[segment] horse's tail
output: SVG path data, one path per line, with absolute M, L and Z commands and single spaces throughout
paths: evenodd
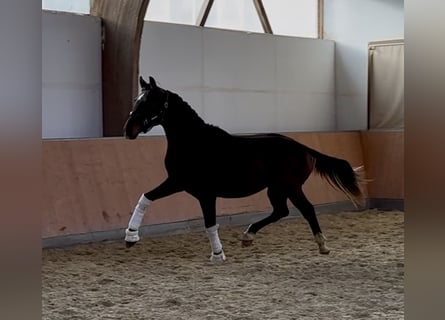
M 366 182 L 361 173 L 363 166 L 352 168 L 348 161 L 323 154 L 312 149 L 308 148 L 308 152 L 313 158 L 315 162 L 314 166 L 316 171 L 320 176 L 328 181 L 330 185 L 342 191 L 350 200 L 356 208 L 364 205 L 365 197 L 361 188 L 361 184 Z

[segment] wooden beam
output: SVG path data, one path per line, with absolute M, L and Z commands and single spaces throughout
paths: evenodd
M 144 17 L 150 0 L 92 0 L 91 14 L 102 18 L 103 34 L 102 69 L 103 134 L 105 137 L 116 136 L 122 136 L 123 126 L 125 121 L 132 106 L 132 102 L 138 91 L 139 55 Z
M 214 2 L 214 0 L 205 0 L 202 5 L 200 12 L 197 18 L 196 25 L 198 25 L 202 27 L 206 25 L 205 24 L 209 14 Z
M 265 33 L 273 34 L 272 29 L 267 16 L 262 0 L 253 0 L 254 5 L 258 14 L 261 24 Z
M 324 0 L 318 0 L 318 37 L 319 39 L 323 39 L 324 37 Z

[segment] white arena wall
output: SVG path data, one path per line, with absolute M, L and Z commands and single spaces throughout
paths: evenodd
M 146 21 L 144 26 L 140 60 L 140 71 L 144 76 L 153 75 L 166 87 L 182 95 L 206 121 L 214 123 L 232 132 L 365 130 L 367 126 L 367 46 L 370 41 L 399 38 L 404 37 L 404 0 L 381 1 L 373 0 L 337 0 L 325 1 L 324 16 L 324 40 L 298 38 L 213 29 Z M 58 12 L 42 11 L 43 84 L 42 89 L 42 138 L 77 138 L 102 136 L 101 78 L 101 35 L 100 20 L 95 17 Z M 155 128 L 151 135 L 163 134 L 161 128 Z
M 99 18 L 86 15 L 81 15 L 57 12 L 42 11 L 42 138 L 77 138 L 102 137 L 102 102 L 101 49 L 101 22 Z
M 178 93 L 207 121 L 234 133 L 318 131 L 335 130 L 334 42 L 329 40 L 321 40 L 250 33 L 154 22 L 145 22 L 142 38 L 140 60 L 140 73 L 147 78 L 151 75 L 160 82 L 160 85 Z M 161 129 L 157 128 L 151 134 L 162 133 Z
M 147 77 L 152 75 L 166 88 L 178 93 L 207 121 L 235 133 L 269 132 L 329 131 L 335 128 L 334 41 L 320 40 L 231 31 L 146 21 L 143 30 L 140 59 L 140 73 Z M 56 12 L 42 11 L 42 74 L 42 136 L 47 139 L 60 138 L 102 138 L 101 47 L 101 23 L 97 17 Z M 150 135 L 164 134 L 161 128 L 154 128 Z

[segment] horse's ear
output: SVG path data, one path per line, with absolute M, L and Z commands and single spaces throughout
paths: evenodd
M 157 86 L 156 82 L 154 78 L 150 76 L 149 79 L 150 86 L 154 89 L 158 87 Z
M 139 79 L 140 85 L 142 89 L 149 89 L 149 84 L 144 80 L 142 76 L 140 76 Z

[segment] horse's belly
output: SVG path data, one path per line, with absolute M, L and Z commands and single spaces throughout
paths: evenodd
M 237 184 L 233 184 L 229 185 L 222 184 L 215 189 L 217 189 L 215 193 L 218 197 L 227 198 L 237 198 L 246 197 L 254 194 L 266 188 L 266 183 L 256 184 L 250 184 L 246 183 L 242 184 Z
M 180 178 L 182 183 L 185 187 L 186 191 L 190 190 L 192 194 L 199 194 L 206 193 L 225 198 L 237 198 L 249 196 L 261 191 L 267 187 L 272 173 L 271 169 L 272 165 L 267 157 L 260 153 L 246 152 L 251 150 L 241 150 L 235 149 L 236 157 L 232 155 L 228 156 L 224 154 L 218 157 L 210 158 L 201 158 L 194 161 L 185 161 L 176 164 L 176 172 L 170 172 L 168 173 Z
M 222 171 L 220 175 L 217 175 L 212 183 L 210 183 L 214 189 L 217 196 L 227 198 L 233 198 L 244 197 L 249 196 L 258 192 L 262 190 L 267 187 L 266 180 L 264 174 L 260 174 L 259 172 L 251 172 L 247 171 L 241 172 L 226 172 Z
M 263 175 L 250 175 L 245 172 L 244 173 L 234 172 L 229 172 L 221 171 L 215 174 L 215 171 L 211 172 L 207 172 L 203 174 L 190 175 L 182 181 L 186 187 L 185 189 L 192 194 L 212 194 L 218 197 L 227 198 L 238 198 L 250 196 L 262 190 L 267 187 L 266 180 Z

